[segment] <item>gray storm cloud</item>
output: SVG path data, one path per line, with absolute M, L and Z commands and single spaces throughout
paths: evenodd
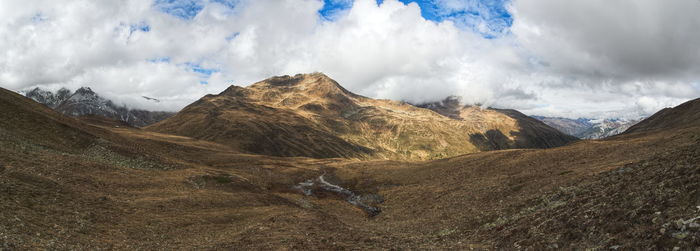
M 177 110 L 208 93 L 217 93 L 232 84 L 245 85 L 275 75 L 322 71 L 336 79 L 347 88 L 362 95 L 418 102 L 436 101 L 451 95 L 462 96 L 464 102 L 519 109 L 529 114 L 575 117 L 613 117 L 646 115 L 666 106 L 672 106 L 700 95 L 700 46 L 700 1 L 689 0 L 651 1 L 554 0 L 512 1 L 507 7 L 513 18 L 513 26 L 502 35 L 490 40 L 451 21 L 435 22 L 423 19 L 419 5 L 387 0 L 379 6 L 375 0 L 356 0 L 350 9 L 337 13 L 331 21 L 319 17 L 318 12 L 324 5 L 321 0 L 238 1 L 235 7 L 204 1 L 202 10 L 189 21 L 164 13 L 151 2 L 140 0 L 108 1 L 75 1 L 5 0 L 0 3 L 0 47 L 4 53 L 0 60 L 0 86 L 16 90 L 37 86 L 76 88 L 85 85 L 110 98 L 139 108 Z M 446 8 L 464 8 L 470 1 L 436 1 Z M 140 96 L 156 97 L 164 102 L 144 102 Z

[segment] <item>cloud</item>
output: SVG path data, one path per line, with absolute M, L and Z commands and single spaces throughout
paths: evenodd
M 700 21 L 698 1 L 591 1 L 575 0 L 563 2 L 553 0 L 515 1 L 436 0 L 405 4 L 396 0 L 325 0 L 160 0 L 88 1 L 6 0 L 0 3 L 0 49 L 0 86 L 16 90 L 37 86 L 76 88 L 85 84 L 113 99 L 139 108 L 177 110 L 206 94 L 220 92 L 231 84 L 246 85 L 274 75 L 321 71 L 336 79 L 350 90 L 366 96 L 421 102 L 435 101 L 451 95 L 461 95 L 464 102 L 519 109 L 529 114 L 575 117 L 614 117 L 647 115 L 657 109 L 700 96 L 699 48 Z M 159 98 L 163 103 L 143 102 L 141 96 Z
M 569 98 L 577 104 L 597 102 L 599 111 L 614 111 L 611 107 L 620 107 L 613 117 L 622 114 L 647 115 L 663 107 L 676 105 L 686 100 L 700 96 L 700 89 L 692 86 L 700 77 L 700 68 L 696 67 L 700 61 L 700 34 L 694 31 L 700 29 L 700 17 L 696 15 L 700 9 L 700 1 L 599 1 L 570 1 L 539 0 L 535 1 L 513 1 L 510 8 L 514 21 L 510 29 L 515 41 L 529 52 L 535 62 L 540 65 L 537 72 L 554 77 L 559 84 L 541 90 L 545 92 L 560 91 L 564 97 L 551 94 L 543 94 L 550 104 L 560 103 L 557 99 Z M 630 106 L 637 104 L 636 108 Z

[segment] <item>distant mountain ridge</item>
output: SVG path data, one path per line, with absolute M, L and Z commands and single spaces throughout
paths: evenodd
M 269 78 L 247 87 L 232 86 L 217 95 L 208 95 L 188 106 L 171 118 L 147 127 L 147 130 L 209 140 L 224 144 L 252 153 L 279 156 L 301 156 L 319 158 L 343 157 L 348 158 L 411 159 L 434 159 L 481 151 L 516 148 L 544 148 L 560 146 L 576 140 L 538 121 L 512 110 L 484 109 L 473 106 L 454 107 L 453 115 L 443 115 L 440 106 L 423 108 L 399 101 L 370 99 L 350 92 L 322 73 L 313 73 Z
M 633 119 L 629 120 L 623 119 L 609 119 L 597 120 L 584 118 L 572 119 L 557 117 L 531 116 L 562 132 L 582 139 L 597 139 L 604 138 L 620 134 L 629 128 L 642 120 L 643 119 Z
M 77 117 L 89 115 L 95 115 L 105 117 L 111 119 L 125 122 L 130 125 L 138 127 L 146 126 L 158 122 L 171 116 L 175 113 L 170 112 L 154 111 L 150 111 L 135 109 L 130 109 L 125 106 L 121 106 L 117 105 L 112 101 L 102 97 L 96 93 L 89 87 L 82 87 L 73 92 L 68 89 L 62 88 L 55 92 L 55 93 L 44 89 L 36 88 L 24 93 L 25 96 L 45 105 L 63 114 Z

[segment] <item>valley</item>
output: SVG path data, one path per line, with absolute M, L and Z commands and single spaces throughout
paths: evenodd
M 0 91 L 0 249 L 44 249 L 384 249 L 612 249 L 690 249 L 700 245 L 700 182 L 700 119 L 700 100 L 692 100 L 676 108 L 664 110 L 617 136 L 599 140 L 578 141 L 516 111 L 466 107 L 425 109 L 395 101 L 371 99 L 352 94 L 323 74 L 276 77 L 244 88 L 234 86 L 218 95 L 208 95 L 172 117 L 144 128 L 129 127 L 106 117 L 69 117 L 8 90 Z

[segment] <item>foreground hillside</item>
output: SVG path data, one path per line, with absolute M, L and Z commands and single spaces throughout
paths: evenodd
M 478 107 L 456 107 L 447 114 L 441 113 L 442 109 L 431 110 L 396 101 L 371 99 L 351 93 L 323 74 L 316 73 L 270 78 L 245 88 L 233 86 L 218 95 L 209 95 L 187 107 L 173 117 L 148 127 L 150 131 L 180 135 L 218 142 L 251 153 L 278 156 L 302 156 L 318 158 L 338 157 L 367 159 L 374 158 L 419 160 L 434 159 L 481 151 L 516 148 L 544 148 L 562 146 L 577 139 L 513 110 L 482 109 Z
M 662 113 L 665 122 L 643 121 L 637 126 L 647 129 L 597 141 L 580 141 L 560 148 L 490 151 L 425 162 L 387 161 L 361 161 L 342 159 L 287 158 L 244 154 L 231 145 L 120 126 L 118 122 L 93 117 L 81 121 L 64 116 L 19 95 L 0 88 L 0 248 L 14 250 L 39 249 L 319 249 L 531 249 L 621 249 L 686 250 L 700 245 L 699 212 L 700 200 L 700 121 L 686 118 L 700 112 L 700 99 Z

